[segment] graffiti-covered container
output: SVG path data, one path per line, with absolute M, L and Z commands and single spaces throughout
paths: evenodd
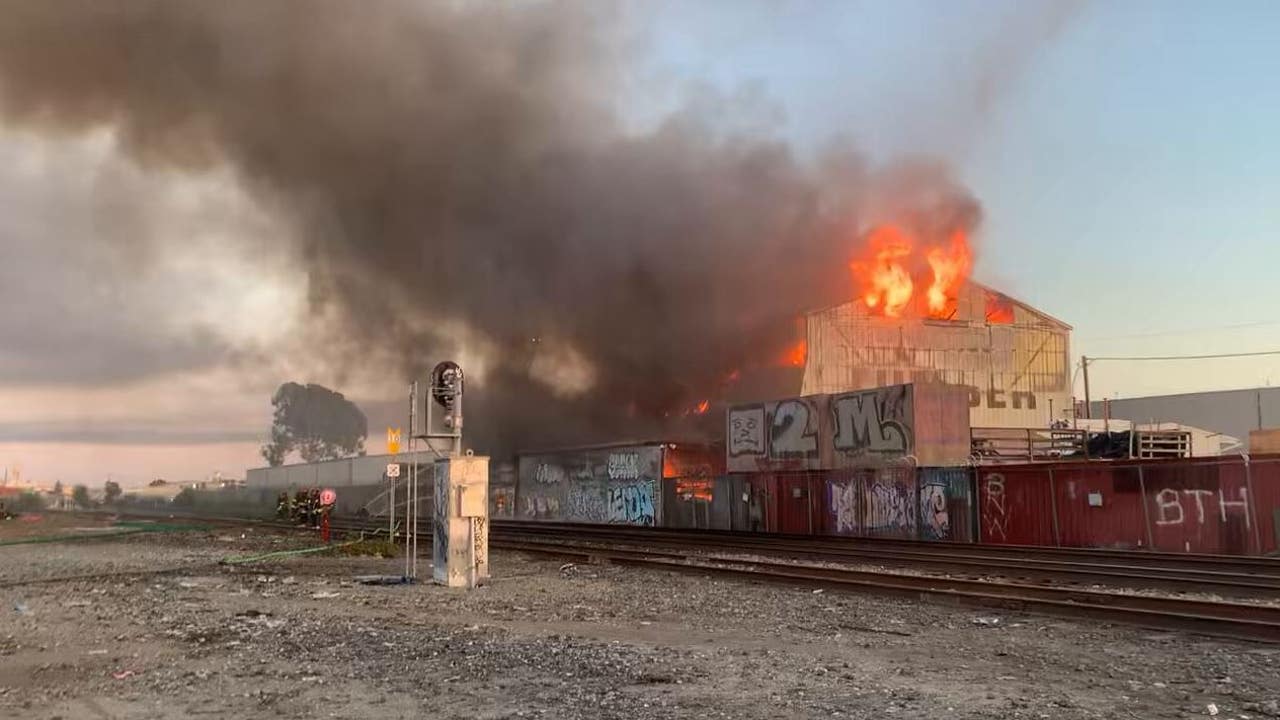
M 518 457 L 518 481 L 515 519 L 621 525 L 654 526 L 660 523 L 661 487 L 664 445 L 655 444 L 619 446 L 525 454 Z
M 973 475 L 968 468 L 920 468 L 917 472 L 917 481 L 919 489 L 919 537 L 923 540 L 946 542 L 972 542 L 976 541 L 975 514 L 973 499 Z
M 962 389 L 948 385 L 921 384 L 889 386 L 832 395 L 818 395 L 729 406 L 726 417 L 726 464 L 729 472 L 788 471 L 870 468 L 890 466 L 966 466 L 971 452 L 967 396 Z

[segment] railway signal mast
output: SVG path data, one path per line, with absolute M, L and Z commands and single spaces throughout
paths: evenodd
M 464 376 L 461 367 L 453 361 L 442 361 L 432 370 L 425 405 L 425 421 L 419 429 L 419 382 L 410 385 L 409 452 L 410 457 L 406 509 L 406 554 L 405 577 L 411 580 L 417 577 L 417 541 L 420 506 L 418 467 L 415 452 L 420 440 L 433 455 L 433 577 L 436 583 L 452 586 L 472 587 L 487 578 L 488 458 L 463 452 L 462 445 Z M 443 452 L 436 445 L 442 441 L 447 445 Z

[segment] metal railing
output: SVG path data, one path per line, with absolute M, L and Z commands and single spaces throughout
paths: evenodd
M 1035 428 L 971 428 L 971 453 L 976 463 L 1021 462 L 1038 462 L 1088 459 L 1088 434 L 1087 430 Z

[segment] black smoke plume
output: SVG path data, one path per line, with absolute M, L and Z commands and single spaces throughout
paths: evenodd
M 194 172 L 227 168 L 262 204 L 297 228 L 298 252 L 315 307 L 342 319 L 353 346 L 398 346 L 405 379 L 460 351 L 459 337 L 482 338 L 484 372 L 470 374 L 467 430 L 480 450 L 658 435 L 702 399 L 717 399 L 730 372 L 770 366 L 794 335 L 798 313 L 851 297 L 848 262 L 859 231 L 884 197 L 874 191 L 882 175 L 845 147 L 804 162 L 776 137 L 723 130 L 713 98 L 642 131 L 629 129 L 613 108 L 629 65 L 616 9 L 594 3 L 351 2 L 347 0 L 8 0 L 0 6 L 0 120 L 47 136 L 110 128 L 122 150 L 144 167 Z M 936 167 L 925 164 L 891 178 L 925 184 L 930 198 L 955 196 L 974 222 L 976 205 Z M 357 364 L 368 359 L 355 350 L 334 361 Z

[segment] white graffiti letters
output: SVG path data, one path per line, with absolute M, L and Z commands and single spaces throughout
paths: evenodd
M 914 527 L 914 517 L 911 494 L 906 484 L 889 480 L 868 480 L 865 495 L 866 501 L 867 529 L 906 530 Z
M 568 478 L 567 474 L 563 468 L 557 465 L 542 463 L 536 469 L 534 477 L 534 481 L 541 484 L 559 484 L 565 482 Z
M 632 480 L 637 479 L 641 476 L 640 457 L 638 453 L 632 452 L 610 453 L 608 460 L 607 472 L 610 479 L 621 479 Z
M 1181 524 L 1184 519 L 1184 512 L 1177 491 L 1166 488 L 1156 494 L 1155 499 L 1159 512 L 1159 517 L 1155 524 L 1162 525 Z M 1170 510 L 1176 510 L 1176 518 L 1169 515 Z
M 1194 498 L 1196 510 L 1195 516 L 1197 525 L 1203 525 L 1205 521 L 1205 498 L 1213 499 L 1215 492 L 1205 489 L 1186 489 L 1178 490 L 1170 488 L 1164 488 L 1154 495 L 1154 499 L 1158 513 L 1155 523 L 1161 526 L 1182 525 L 1186 519 L 1187 514 L 1184 508 L 1184 498 Z M 1247 490 L 1243 488 L 1238 488 L 1238 500 L 1229 500 L 1222 489 L 1216 491 L 1220 520 L 1225 523 L 1228 519 L 1227 511 L 1228 507 L 1237 508 L 1241 511 L 1246 529 L 1251 529 Z
M 831 506 L 836 522 L 836 529 L 838 533 L 858 531 L 857 504 L 857 485 L 853 482 L 846 482 L 840 484 L 832 483 L 829 487 Z
M 983 518 L 985 528 L 989 530 L 994 540 L 997 536 L 1002 541 L 1007 539 L 1008 521 L 1006 510 L 1005 479 L 1001 474 L 993 473 L 986 477 L 984 484 Z

